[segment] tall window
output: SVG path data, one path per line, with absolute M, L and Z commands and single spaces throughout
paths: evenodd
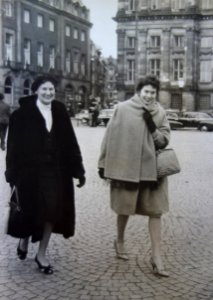
M 54 32 L 55 30 L 55 20 L 51 19 L 49 21 L 49 31 Z
M 30 24 L 28 23 L 30 23 L 30 11 L 25 9 L 24 12 L 24 23 Z
M 211 61 L 209 60 L 204 60 L 206 61 L 201 61 L 200 64 L 200 82 L 211 82 L 212 80 L 212 72 Z
M 86 35 L 85 31 L 81 31 L 81 41 L 84 42 L 86 41 Z
M 29 79 L 27 79 L 24 81 L 24 85 L 23 94 L 27 96 L 28 95 L 30 95 L 31 89 L 31 84 Z
M 37 17 L 37 27 L 42 28 L 43 26 L 43 17 L 40 13 Z
M 74 51 L 73 66 L 74 73 L 75 75 L 79 74 L 79 52 L 78 51 Z
M 178 48 L 183 48 L 184 46 L 184 36 L 182 35 L 175 35 L 174 38 L 174 46 Z
M 39 67 L 43 67 L 44 63 L 44 47 L 43 43 L 40 43 L 39 41 L 37 48 L 38 46 L 37 51 L 37 64 Z
M 13 13 L 12 8 L 12 3 L 8 1 L 6 2 L 5 3 L 5 16 L 10 17 L 12 17 Z
M 31 63 L 31 41 L 28 39 L 24 39 L 24 65 L 25 67 L 29 64 Z
M 135 37 L 128 37 L 127 40 L 127 47 L 130 48 L 134 48 L 135 46 Z
M 70 25 L 66 25 L 65 30 L 65 35 L 68 37 L 72 36 L 71 35 L 71 29 Z
M 202 8 L 204 9 L 208 9 L 213 8 L 213 4 L 212 0 L 203 0 L 202 3 Z
M 13 59 L 14 54 L 13 51 L 13 40 L 14 38 L 12 34 L 8 33 L 6 33 L 5 40 L 5 60 L 7 60 L 12 61 Z
M 185 6 L 185 2 L 184 4 L 185 0 L 174 0 L 173 3 L 173 8 L 176 9 L 183 9 Z
M 160 59 L 151 59 L 150 62 L 150 73 L 158 77 L 160 77 L 160 63 L 161 65 Z
M 69 50 L 66 51 L 65 64 L 65 68 L 67 73 L 70 73 L 71 71 L 71 51 Z
M 82 55 L 81 58 L 81 66 L 80 64 L 81 71 L 81 75 L 84 76 L 86 75 L 86 59 L 85 55 Z
M 76 39 L 78 39 L 78 29 L 76 28 L 74 28 L 73 34 L 73 38 Z
M 129 81 L 133 82 L 135 77 L 135 61 L 136 60 L 131 59 L 127 60 L 127 81 Z
M 151 0 L 151 8 L 154 9 L 158 9 L 159 7 L 159 0 Z
M 12 92 L 12 82 L 11 77 L 7 77 L 5 80 L 5 89 L 4 90 L 5 94 L 11 94 Z
M 150 46 L 156 48 L 156 47 L 160 47 L 161 39 L 160 41 L 160 36 L 158 35 L 156 36 L 151 36 L 150 39 Z
M 135 11 L 136 9 L 137 4 L 136 1 L 138 0 L 129 0 L 129 10 L 131 10 Z
M 56 53 L 55 48 L 54 46 L 50 46 L 49 59 L 49 68 L 55 69 L 55 61 Z
M 183 78 L 184 72 L 183 74 L 184 68 L 183 59 L 174 59 L 173 62 L 173 76 L 174 80 L 178 80 Z
M 212 48 L 212 41 L 213 41 L 212 37 L 202 37 L 201 40 L 201 48 Z

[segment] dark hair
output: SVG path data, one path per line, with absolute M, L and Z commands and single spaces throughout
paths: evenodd
M 51 82 L 54 86 L 56 89 L 57 82 L 55 78 L 49 75 L 43 75 L 36 77 L 33 83 L 32 84 L 31 89 L 34 94 L 40 86 L 41 85 L 45 83 L 46 82 Z
M 1 92 L 0 95 L 0 101 L 4 99 L 4 96 Z
M 136 92 L 140 92 L 143 87 L 147 85 L 150 85 L 157 89 L 157 94 L 158 94 L 160 87 L 160 82 L 157 78 L 156 76 L 150 75 L 148 76 L 147 76 L 139 81 L 136 87 Z

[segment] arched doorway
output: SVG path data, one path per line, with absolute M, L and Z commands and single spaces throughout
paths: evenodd
M 9 76 L 5 79 L 4 90 L 5 98 L 5 102 L 9 104 L 11 106 L 15 105 L 14 104 L 14 93 L 13 84 L 12 80 L 10 76 Z

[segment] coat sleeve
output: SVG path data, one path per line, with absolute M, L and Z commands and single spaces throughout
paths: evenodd
M 156 130 L 152 135 L 156 149 L 161 149 L 165 148 L 168 144 L 170 139 L 170 126 L 165 114 L 164 115 L 161 124 L 158 126 Z
M 83 161 L 81 152 L 73 127 L 68 114 L 67 113 L 66 109 L 63 105 L 64 116 L 65 128 L 67 129 L 66 132 L 66 138 L 68 143 L 69 155 L 69 161 L 72 177 L 76 178 L 80 178 L 81 177 L 85 174 L 85 170 L 83 165 Z
M 11 115 L 9 122 L 8 134 L 7 141 L 6 165 L 6 169 L 5 173 L 6 181 L 13 185 L 14 184 L 16 183 L 18 179 L 20 166 L 19 165 L 19 148 L 21 145 L 20 138 L 20 134 L 22 131 L 20 118 L 19 113 L 20 112 L 16 111 Z

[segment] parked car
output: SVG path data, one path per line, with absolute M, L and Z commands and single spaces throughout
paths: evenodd
M 82 123 L 88 124 L 89 122 L 89 111 L 85 109 L 83 110 L 82 110 L 78 113 L 76 114 L 75 118 Z
M 166 111 L 167 118 L 169 122 L 170 126 L 171 129 L 174 130 L 180 128 L 184 127 L 183 126 L 183 125 L 180 121 L 179 123 L 179 118 L 177 113 L 169 110 Z
M 99 114 L 98 119 L 98 123 L 100 124 L 104 124 L 106 126 L 108 122 L 112 116 L 114 111 L 114 109 L 102 109 Z
M 202 112 L 184 112 L 181 117 L 179 117 L 178 121 L 182 123 L 184 128 L 185 127 L 196 128 L 199 130 L 204 131 L 212 131 L 213 129 L 213 119 L 209 114 Z

